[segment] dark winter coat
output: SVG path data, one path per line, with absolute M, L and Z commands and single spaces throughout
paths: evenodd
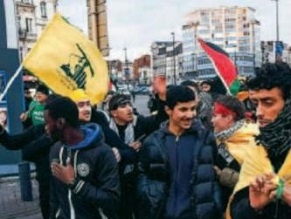
M 120 192 L 118 171 L 117 162 L 110 147 L 104 144 L 101 129 L 97 124 L 88 124 L 88 125 L 81 127 L 85 135 L 85 139 L 77 145 L 71 146 L 67 146 L 60 142 L 57 143 L 52 147 L 50 155 L 50 161 L 56 161 L 65 164 L 68 157 L 70 157 L 70 163 L 74 168 L 76 176 L 75 187 L 70 187 L 52 176 L 51 191 L 51 218 L 66 219 L 72 218 L 71 212 L 74 212 L 75 218 L 82 219 L 101 219 L 100 211 L 103 211 L 108 218 L 116 218 L 119 201 Z
M 23 159 L 32 162 L 34 162 L 36 170 L 36 178 L 39 184 L 39 193 L 40 205 L 42 213 L 43 218 L 48 218 L 50 209 L 49 207 L 50 183 L 50 178 L 51 174 L 49 164 L 49 154 L 50 148 L 53 144 L 50 138 L 45 135 L 44 124 L 37 125 L 31 126 L 26 130 L 20 134 L 12 135 L 3 130 L 3 132 L 0 136 L 0 141 L 3 146 L 9 150 L 17 150 L 22 149 L 22 155 Z
M 138 178 L 138 182 L 139 216 L 142 219 L 160 219 L 165 218 L 165 208 L 169 198 L 176 195 L 171 193 L 175 191 L 170 189 L 176 185 L 172 175 L 167 148 L 171 147 L 180 146 L 179 143 L 185 140 L 194 142 L 192 151 L 193 155 L 193 162 L 191 166 L 192 170 L 191 176 L 180 176 L 178 180 L 184 177 L 190 178 L 188 185 L 190 189 L 190 204 L 188 208 L 187 216 L 170 217 L 172 218 L 187 219 L 219 219 L 221 215 L 220 189 L 215 177 L 213 166 L 216 158 L 216 149 L 215 140 L 213 134 L 205 130 L 198 122 L 194 122 L 193 126 L 185 132 L 177 139 L 171 143 L 169 140 L 173 138 L 166 127 L 160 129 L 151 134 L 145 141 L 142 149 L 140 153 L 140 165 L 139 163 L 140 174 Z M 172 145 L 166 145 L 165 142 L 167 142 Z M 177 203 L 177 206 L 182 203 Z

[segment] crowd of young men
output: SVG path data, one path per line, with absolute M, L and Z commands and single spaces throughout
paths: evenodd
M 186 82 L 178 86 L 172 86 L 165 90 L 161 89 L 158 114 L 146 117 L 134 114 L 131 98 L 122 94 L 116 94 L 109 100 L 107 115 L 91 107 L 90 101 L 84 90 L 75 90 L 70 97 L 49 96 L 44 107 L 44 123 L 35 125 L 19 135 L 11 136 L 4 130 L 0 130 L 0 142 L 7 148 L 11 150 L 26 148 L 30 155 L 43 161 L 44 170 L 37 177 L 45 176 L 46 182 L 50 181 L 46 191 L 40 190 L 40 197 L 45 197 L 41 205 L 43 218 L 60 219 L 86 218 L 139 219 L 219 219 L 223 218 L 242 219 L 288 219 L 291 215 L 291 78 L 291 69 L 283 63 L 268 64 L 259 69 L 255 77 L 246 82 L 249 92 L 249 98 L 254 105 L 256 114 L 256 123 L 251 123 L 245 119 L 245 106 L 235 96 L 215 94 L 215 99 L 209 100 L 210 95 L 205 88 L 202 93 L 196 83 Z M 212 117 L 204 111 L 210 111 L 209 102 L 212 106 Z

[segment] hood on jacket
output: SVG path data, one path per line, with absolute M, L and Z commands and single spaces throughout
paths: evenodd
M 88 123 L 88 124 L 81 126 L 81 130 L 83 131 L 85 139 L 84 137 L 83 141 L 82 141 L 75 145 L 66 146 L 64 147 L 68 147 L 71 149 L 76 150 L 90 147 L 96 144 L 92 144 L 95 142 L 98 142 L 103 139 L 102 130 L 99 125 L 92 123 Z

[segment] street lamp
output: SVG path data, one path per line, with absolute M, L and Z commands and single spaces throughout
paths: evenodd
M 192 59 L 192 66 L 194 79 L 197 80 L 198 79 L 198 75 L 197 72 L 198 74 L 197 69 L 197 58 L 196 53 L 191 53 Z
M 276 40 L 278 43 L 279 39 L 279 5 L 278 4 L 279 0 L 271 0 L 276 2 Z
M 127 49 L 125 46 L 124 50 L 125 54 L 125 69 L 124 69 L 126 84 L 127 84 L 127 88 L 128 88 L 129 78 L 129 73 L 128 62 L 127 53 Z
M 252 20 L 249 22 L 251 26 L 252 36 L 251 52 L 253 53 L 253 66 L 255 72 L 256 62 L 256 44 L 255 29 L 255 25 L 260 25 L 260 22 L 256 20 Z
M 173 43 L 173 55 L 172 53 L 173 57 L 173 72 L 174 76 L 173 74 L 173 80 L 174 78 L 173 84 L 176 85 L 176 64 L 175 49 L 175 33 L 173 32 L 171 32 Z
M 271 0 L 276 2 L 276 42 L 275 46 L 276 44 L 276 49 L 275 53 L 276 57 L 276 62 L 281 62 L 282 60 L 282 53 L 283 47 L 280 42 L 279 31 L 279 0 Z

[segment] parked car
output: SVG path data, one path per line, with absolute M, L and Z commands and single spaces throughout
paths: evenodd
M 144 95 L 148 95 L 150 92 L 150 87 L 148 86 L 137 86 L 135 87 L 134 87 L 132 91 L 136 94 Z

